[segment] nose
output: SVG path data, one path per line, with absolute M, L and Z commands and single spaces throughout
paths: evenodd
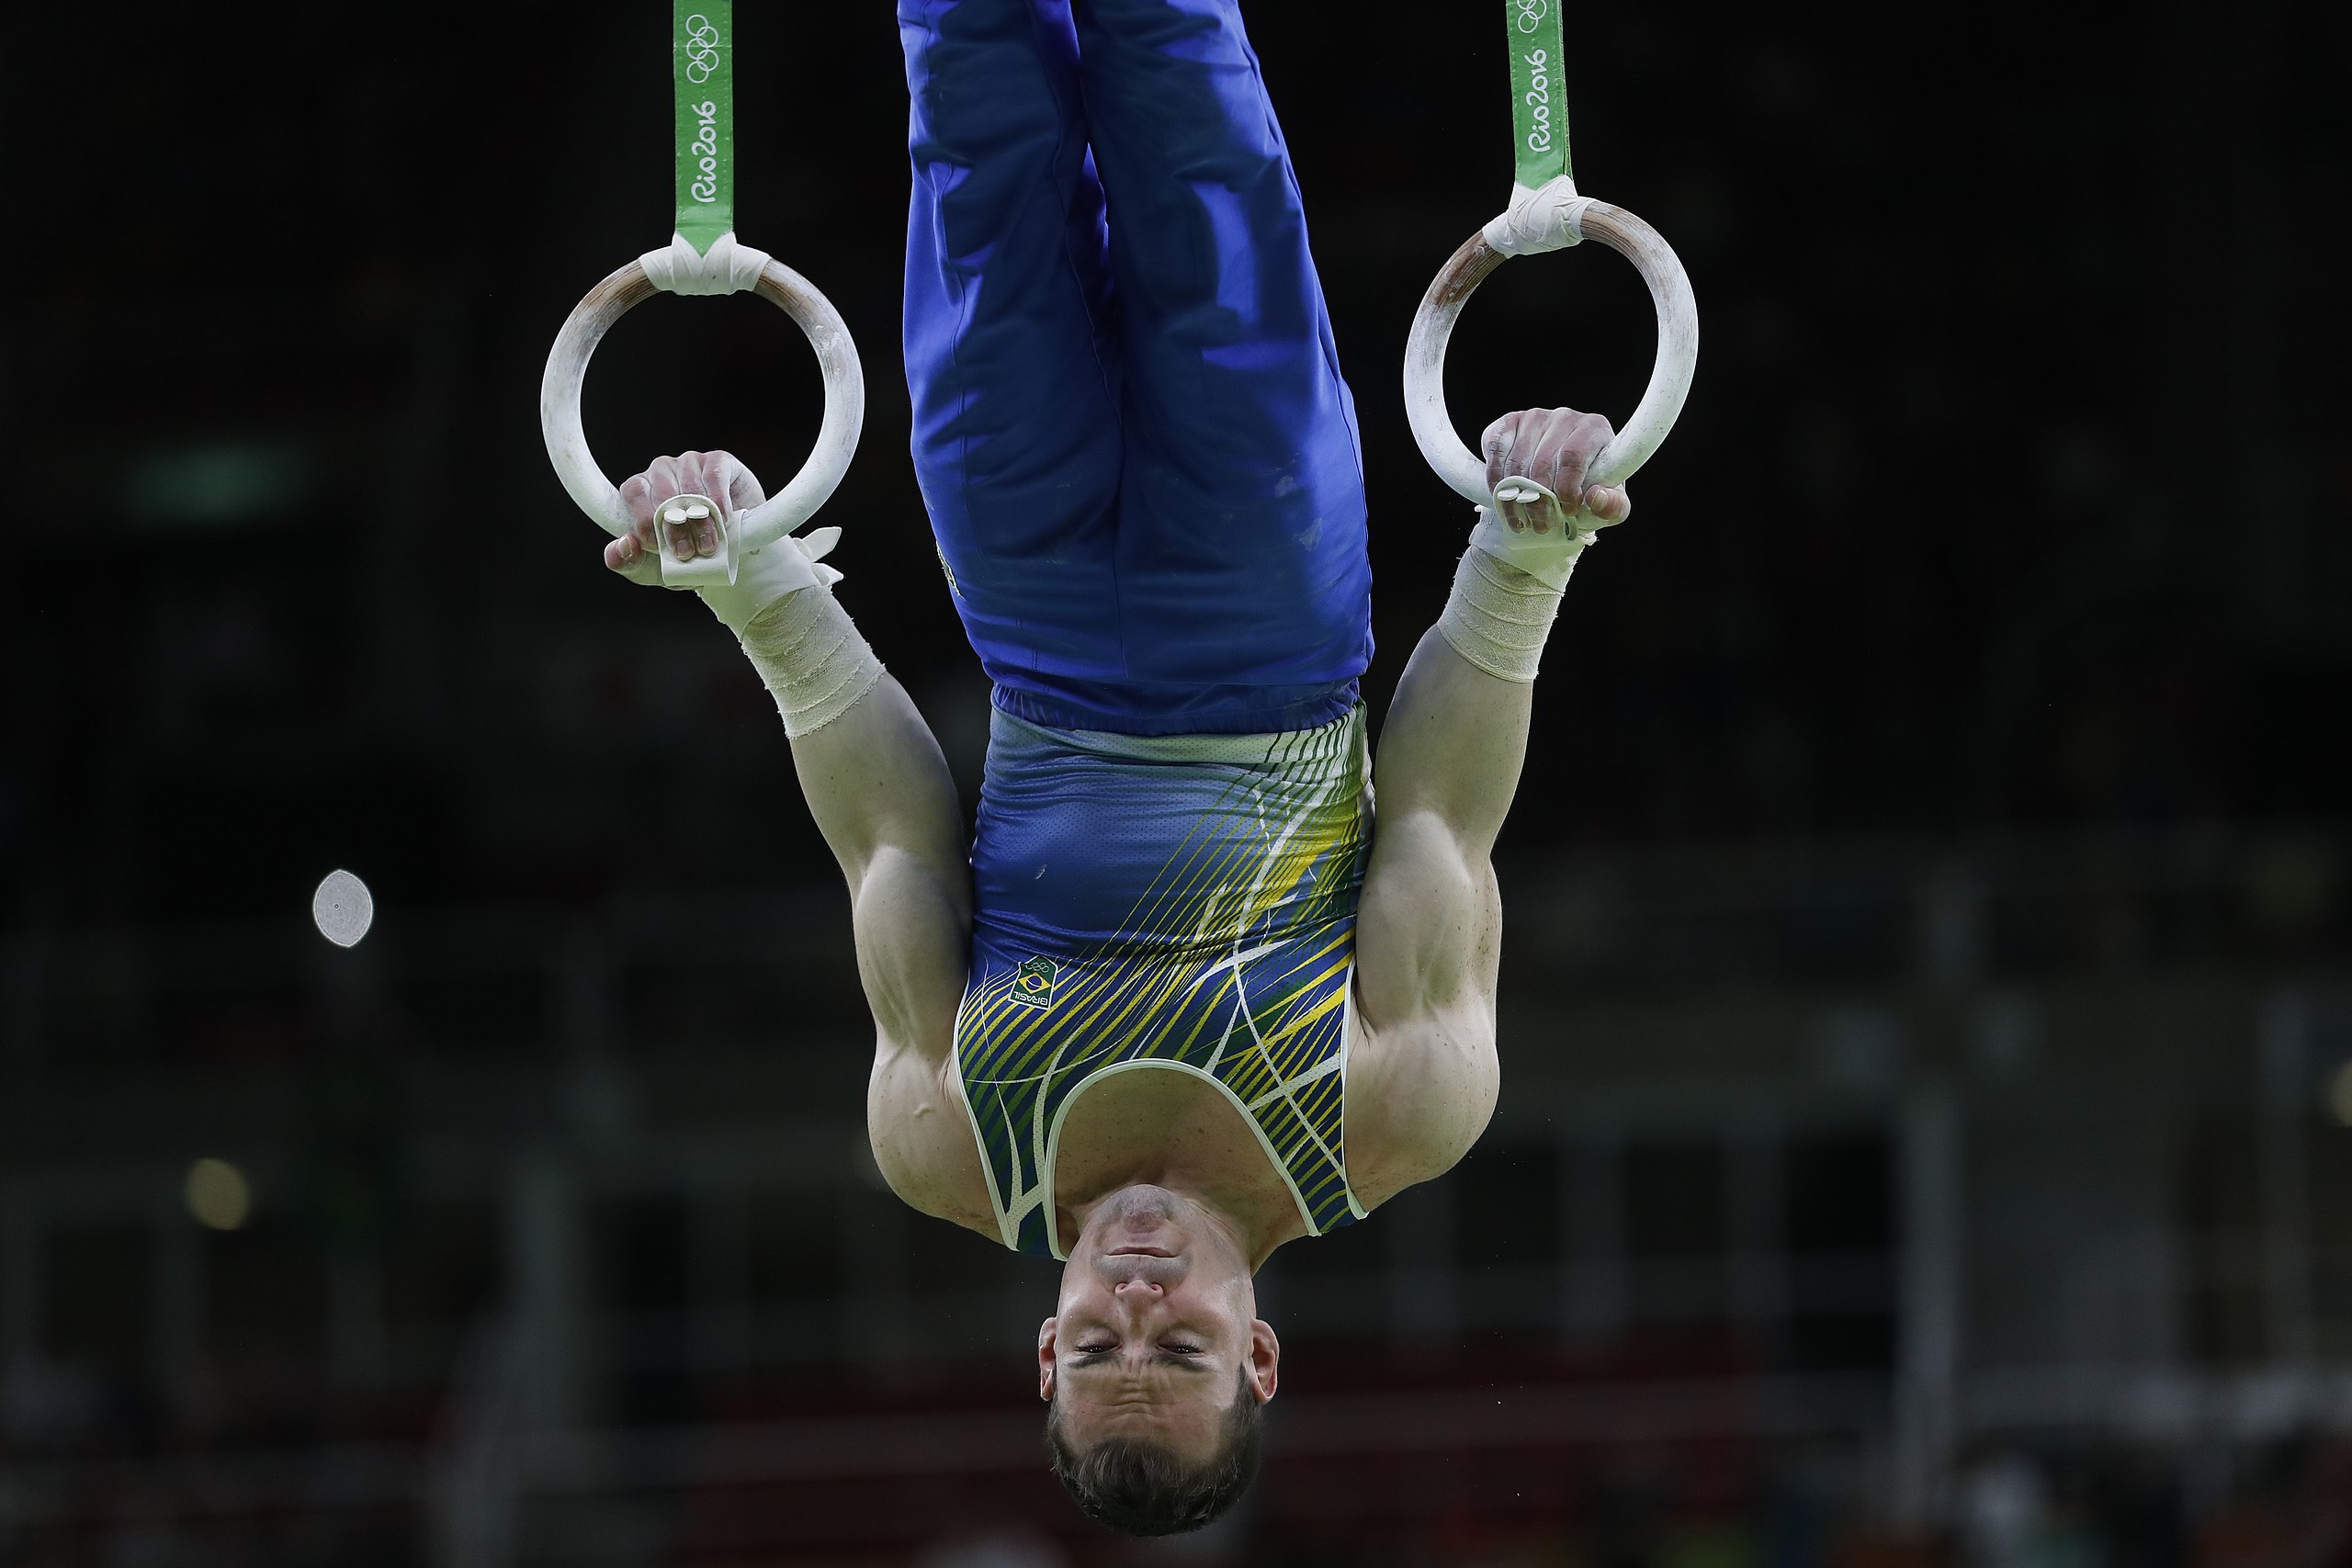
M 1164 1293 L 1184 1279 L 1187 1268 L 1182 1260 L 1146 1253 L 1100 1255 L 1092 1265 L 1097 1280 L 1105 1287 L 1116 1292 L 1131 1283 L 1149 1286 L 1156 1293 Z
M 1163 1294 L 1163 1287 L 1157 1280 L 1138 1273 L 1117 1282 L 1114 1287 L 1114 1293 L 1122 1300 L 1152 1298 Z

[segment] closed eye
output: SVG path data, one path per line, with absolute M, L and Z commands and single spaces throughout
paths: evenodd
M 1160 1365 L 1178 1368 L 1189 1372 L 1206 1371 L 1205 1351 L 1203 1347 L 1186 1344 L 1169 1344 L 1157 1347 L 1152 1355 L 1153 1361 Z M 1118 1346 L 1112 1344 L 1100 1346 L 1079 1346 L 1070 1356 L 1069 1363 L 1074 1370 L 1107 1364 L 1115 1357 Z

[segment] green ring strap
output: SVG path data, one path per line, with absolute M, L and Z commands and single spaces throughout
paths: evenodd
M 732 99 L 732 0 L 676 0 L 673 8 L 673 68 L 676 147 L 675 231 L 699 254 L 707 254 L 715 241 L 734 229 L 734 110 Z
M 1514 96 L 1515 186 L 1510 209 L 1457 249 L 1422 299 L 1407 341 L 1403 381 L 1408 421 L 1418 446 L 1438 475 L 1462 496 L 1482 505 L 1491 502 L 1485 460 L 1462 442 L 1446 406 L 1443 375 L 1447 348 L 1455 321 L 1475 289 L 1507 256 L 1595 240 L 1635 264 L 1649 288 L 1658 322 L 1658 347 L 1650 379 L 1636 408 L 1589 469 L 1589 483 L 1620 484 L 1640 468 L 1669 433 L 1683 405 L 1695 367 L 1699 332 L 1695 301 L 1685 269 L 1662 237 L 1630 211 L 1576 196 L 1569 163 L 1562 0 L 1504 0 Z M 1521 244 L 1513 220 L 1532 215 L 1534 243 Z
M 1532 190 L 1571 172 L 1566 97 L 1564 30 L 1559 0 L 1504 0 L 1509 38 L 1514 118 L 1517 185 Z

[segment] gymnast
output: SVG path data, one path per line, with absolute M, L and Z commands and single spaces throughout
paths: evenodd
M 913 164 L 903 325 L 915 465 L 950 595 L 993 687 L 989 743 L 973 840 L 935 739 L 836 601 L 819 548 L 779 540 L 704 594 L 777 700 L 806 800 L 848 880 L 861 977 L 876 1025 L 867 1116 L 876 1161 L 912 1207 L 1066 1266 L 1035 1349 L 1053 1467 L 1085 1513 L 1134 1535 L 1195 1529 L 1228 1508 L 1252 1479 L 1280 1344 L 1256 1310 L 1252 1274 L 1283 1243 L 1349 1224 L 1460 1160 L 1487 1123 L 1498 1088 L 1494 1014 L 1501 908 L 1489 855 L 1521 775 L 1536 663 L 1571 568 L 1598 528 L 1628 515 L 1624 491 L 1582 484 L 1611 425 L 1568 409 L 1511 413 L 1484 433 L 1488 490 L 1442 617 L 1410 656 L 1372 759 L 1358 684 L 1372 654 L 1365 506 L 1356 422 L 1308 245 L 1300 194 L 1236 0 L 899 0 Z M 606 565 L 639 582 L 718 546 L 718 524 L 763 499 L 747 468 L 715 450 L 660 458 L 621 488 L 634 527 L 605 548 Z

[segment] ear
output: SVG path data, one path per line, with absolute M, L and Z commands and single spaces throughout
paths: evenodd
M 1039 1395 L 1041 1400 L 1049 1402 L 1053 1394 L 1057 1358 L 1057 1319 L 1054 1317 L 1045 1319 L 1038 1333 L 1037 1354 L 1039 1375 Z
M 1250 1339 L 1247 1371 L 1250 1382 L 1261 1404 L 1272 1399 L 1277 1390 L 1280 1352 L 1279 1340 L 1271 1325 L 1262 1319 L 1253 1319 L 1250 1325 Z

